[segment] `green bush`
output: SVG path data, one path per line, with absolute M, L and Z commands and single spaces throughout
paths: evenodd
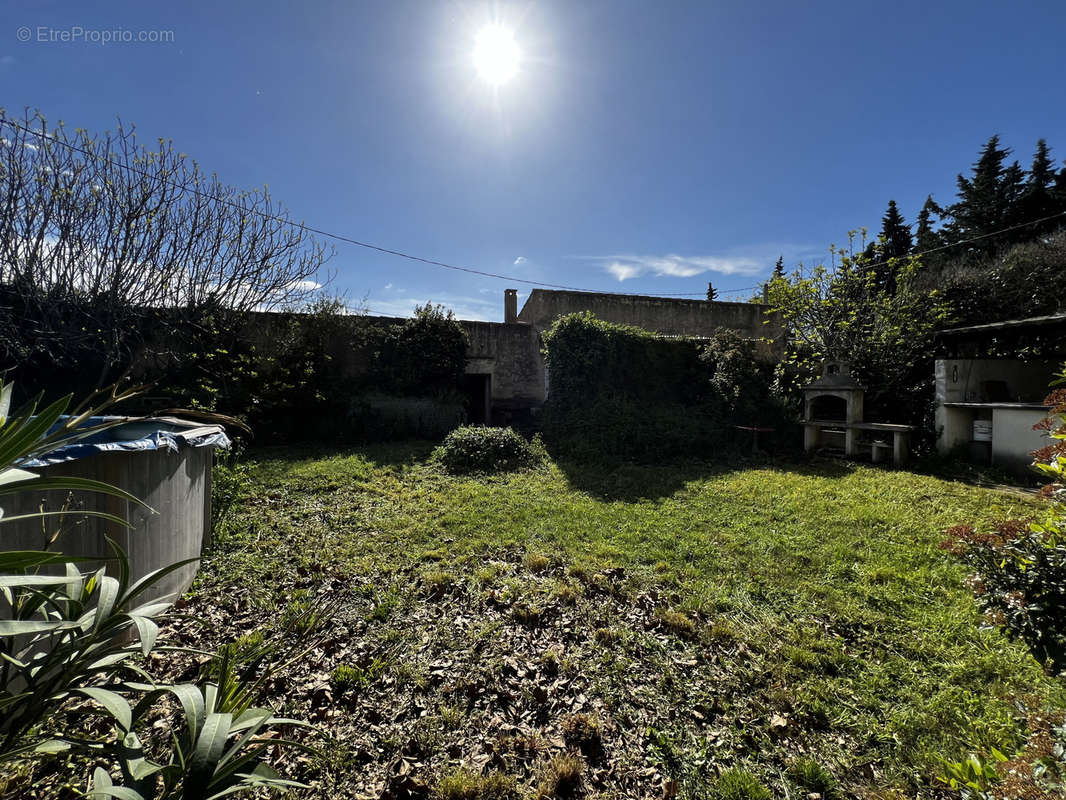
M 477 472 L 488 473 L 506 472 L 538 465 L 544 458 L 543 450 L 536 441 L 530 442 L 510 428 L 497 428 L 481 426 L 463 426 L 449 433 L 442 444 L 433 452 L 433 459 L 444 466 L 447 471 L 458 474 Z
M 616 459 L 655 461 L 665 458 L 721 454 L 723 445 L 739 440 L 734 424 L 774 424 L 784 413 L 771 394 L 772 367 L 758 358 L 754 344 L 733 331 L 721 330 L 704 343 L 696 339 L 664 336 L 633 327 L 608 323 L 587 312 L 560 317 L 544 335 L 545 357 L 550 377 L 550 392 L 541 417 L 546 443 L 561 455 L 581 460 Z
M 830 771 L 812 758 L 801 758 L 792 762 L 788 768 L 788 775 L 798 786 L 807 792 L 820 794 L 823 800 L 835 800 L 840 797 L 840 788 L 836 779 Z
M 413 317 L 401 324 L 379 329 L 369 329 L 369 341 L 374 350 L 371 372 L 372 382 L 389 394 L 418 396 L 438 396 L 456 391 L 465 370 L 467 345 L 466 332 L 452 312 L 428 303 L 416 308 Z
M 1052 314 L 1061 310 L 1063 268 L 1066 263 L 1066 233 L 1061 231 L 1045 238 L 1016 245 L 1001 254 L 991 254 L 979 259 L 964 255 L 929 271 L 921 276 L 922 286 L 940 290 L 953 309 L 956 325 L 976 324 L 989 321 Z
M 559 317 L 543 336 L 545 360 L 550 377 L 550 392 L 542 414 L 542 427 L 547 444 L 557 453 L 573 459 L 594 461 L 605 457 L 643 461 L 697 453 L 720 441 L 718 421 L 704 408 L 693 408 L 708 391 L 697 345 L 693 340 L 663 337 L 639 328 L 608 323 L 586 312 Z
M 1052 539 L 1043 531 L 1031 530 L 1027 523 L 1014 520 L 1000 521 L 992 532 L 978 532 L 966 524 L 949 529 L 946 547 L 961 556 L 974 572 L 971 581 L 978 605 L 988 620 L 1004 627 L 1008 634 L 1024 641 L 1038 660 L 1048 663 L 1054 672 L 1066 672 L 1066 542 L 1059 538 L 1066 533 L 1066 526 L 1060 527 Z
M 517 800 L 519 794 L 514 778 L 495 771 L 484 776 L 466 769 L 458 769 L 444 776 L 434 789 L 432 796 L 434 800 Z
M 247 314 L 219 311 L 197 320 L 186 337 L 174 343 L 149 340 L 150 350 L 166 349 L 136 366 L 138 373 L 156 381 L 160 391 L 174 406 L 217 411 L 241 418 L 250 426 L 259 441 L 282 442 L 334 439 L 338 436 L 338 421 L 343 419 L 351 389 L 349 375 L 342 374 L 336 362 L 359 344 L 365 319 L 345 313 L 343 303 L 335 299 L 323 299 L 297 313 Z
M 711 390 L 710 402 L 715 405 L 723 417 L 734 424 L 766 425 L 779 419 L 784 414 L 783 406 L 772 394 L 774 371 L 773 364 L 758 357 L 754 343 L 731 330 L 721 330 L 712 336 L 700 351 L 700 360 L 709 373 L 708 379 Z
M 599 396 L 626 396 L 651 401 L 693 403 L 706 395 L 705 370 L 701 367 L 698 341 L 689 338 L 667 337 L 632 326 L 617 325 L 598 319 L 590 311 L 560 316 L 543 335 L 545 361 L 550 375 L 550 403 L 567 408 L 579 407 Z
M 160 401 L 170 407 L 217 411 L 240 419 L 251 428 L 258 443 L 375 441 L 404 438 L 439 438 L 462 422 L 464 401 L 459 388 L 465 368 L 467 343 L 464 328 L 449 310 L 427 305 L 416 309 L 412 318 L 403 321 L 383 320 L 350 313 L 339 299 L 321 299 L 297 312 L 263 313 L 215 309 L 188 320 L 170 308 L 153 312 L 149 328 L 160 333 L 139 332 L 146 342 L 133 360 L 112 365 L 115 371 L 128 370 L 140 380 L 154 383 L 152 408 Z M 92 386 L 102 370 L 97 366 L 64 378 L 71 388 Z M 46 378 L 35 374 L 26 388 L 31 396 Z M 97 363 L 79 355 L 78 360 L 90 365 Z

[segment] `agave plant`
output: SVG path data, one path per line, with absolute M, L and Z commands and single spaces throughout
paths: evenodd
M 248 708 L 239 713 L 225 710 L 224 698 L 215 684 L 204 685 L 180 684 L 161 687 L 143 685 L 139 687 L 147 692 L 136 705 L 130 706 L 121 694 L 98 689 L 92 696 L 106 707 L 114 722 L 114 737 L 121 745 L 115 748 L 117 767 L 121 774 L 121 783 L 116 784 L 111 774 L 102 768 L 95 768 L 88 797 L 114 797 L 125 800 L 208 800 L 259 787 L 281 788 L 302 787 L 300 783 L 283 778 L 263 760 L 268 748 L 280 745 L 316 752 L 305 745 L 262 735 L 275 725 L 305 725 L 297 720 L 276 717 L 267 709 Z M 176 725 L 181 731 L 172 734 L 169 760 L 165 763 L 156 763 L 146 754 L 144 744 L 135 729 L 164 694 L 172 694 L 182 706 L 181 718 Z
M 6 382 L 0 389 L 0 498 L 27 491 L 60 490 L 83 490 L 114 495 L 147 508 L 143 502 L 117 487 L 95 480 L 72 477 L 44 477 L 20 467 L 21 463 L 120 424 L 126 420 L 117 419 L 93 425 L 85 425 L 90 418 L 98 416 L 115 404 L 137 395 L 145 387 L 135 386 L 124 390 L 114 387 L 94 406 L 84 403 L 67 416 L 66 412 L 72 399 L 69 395 L 39 410 L 40 397 L 30 401 L 14 413 L 9 413 L 14 385 Z M 26 570 L 57 561 L 54 554 L 41 552 L 29 553 L 1 552 L 0 557 L 0 570 Z M 11 517 L 3 515 L 2 499 L 0 499 L 0 524 L 29 519 L 41 519 L 75 513 L 69 510 L 38 512 Z M 101 517 L 121 526 L 128 526 L 126 521 L 104 512 L 79 510 L 77 514 Z
M 74 689 L 102 674 L 114 674 L 135 650 L 128 643 L 128 629 L 136 627 L 146 652 L 154 641 L 151 617 L 163 609 L 132 607 L 137 595 L 163 575 L 150 576 L 130 587 L 128 565 L 122 553 L 122 576 L 117 580 L 101 570 L 83 576 L 73 560 L 53 552 L 41 551 L 0 551 L 0 605 L 6 613 L 0 627 L 0 760 L 11 759 L 42 744 L 29 733 Z M 68 396 L 38 411 L 39 400 L 31 401 L 13 414 L 9 413 L 13 386 L 9 383 L 0 388 L 0 499 L 23 491 L 55 489 L 102 492 L 144 505 L 129 493 L 105 483 L 84 478 L 44 477 L 17 466 L 29 458 L 47 453 L 116 423 L 86 426 L 85 422 L 110 406 L 136 393 L 136 388 L 124 392 L 114 389 L 102 403 L 63 418 L 71 400 Z M 5 517 L 0 505 L 0 537 L 4 524 L 28 519 L 59 517 L 72 513 L 69 509 Z M 76 513 L 102 517 L 119 526 L 129 526 L 125 520 L 101 511 L 80 511 Z M 39 568 L 50 565 L 63 565 L 62 574 L 40 574 Z
M 126 552 L 109 540 L 119 572 L 115 577 L 104 566 L 83 572 L 84 561 L 44 549 L 31 551 L 0 551 L 0 762 L 65 752 L 109 760 L 117 775 L 97 766 L 87 796 L 140 800 L 181 797 L 185 800 L 215 798 L 258 787 L 282 788 L 299 784 L 283 779 L 263 761 L 269 746 L 310 747 L 274 737 L 274 726 L 304 724 L 274 716 L 270 710 L 252 707 L 254 693 L 238 683 L 224 654 L 218 681 L 201 684 L 157 684 L 141 665 L 139 656 L 147 656 L 157 645 L 160 617 L 171 604 L 167 601 L 138 603 L 146 590 L 193 559 L 174 563 L 132 582 Z M 43 477 L 19 465 L 125 420 L 85 425 L 115 403 L 135 395 L 140 389 L 109 390 L 97 404 L 85 403 L 68 416 L 69 397 L 39 409 L 39 398 L 9 415 L 12 386 L 0 388 L 0 537 L 7 521 L 89 514 L 128 528 L 127 521 L 104 512 L 63 510 L 3 517 L 2 497 L 29 490 L 75 490 L 107 493 L 146 507 L 139 499 L 110 484 L 82 478 Z M 152 760 L 143 748 L 138 730 L 168 694 L 178 698 L 184 719 L 178 722 L 162 757 Z M 64 711 L 72 709 L 108 720 L 111 736 L 90 736 L 91 725 L 66 726 Z

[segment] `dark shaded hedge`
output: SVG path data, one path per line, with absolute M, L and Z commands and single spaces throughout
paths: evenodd
M 383 320 L 348 313 L 338 300 L 325 300 L 295 313 L 239 313 L 221 308 L 192 317 L 180 308 L 145 312 L 138 331 L 114 331 L 116 338 L 140 343 L 137 347 L 105 348 L 106 330 L 81 338 L 71 336 L 39 342 L 33 338 L 37 325 L 11 322 L 9 309 L 0 308 L 0 348 L 23 396 L 72 394 L 83 397 L 127 372 L 135 382 L 152 385 L 144 398 L 119 410 L 125 413 L 153 412 L 162 408 L 209 410 L 239 418 L 250 427 L 256 444 L 313 441 L 350 442 L 416 437 L 437 439 L 465 419 L 460 383 L 465 367 L 467 342 L 464 329 L 449 310 L 428 305 L 418 308 L 412 318 L 403 321 Z M 81 325 L 90 311 L 70 305 L 53 308 L 55 315 Z
M 1066 231 L 1061 231 L 1043 239 L 1016 245 L 999 254 L 988 255 L 978 259 L 963 257 L 929 269 L 918 277 L 922 287 L 939 290 L 952 309 L 951 326 L 970 325 L 1058 313 L 1066 308 Z
M 582 404 L 592 397 L 619 395 L 651 401 L 658 399 L 695 403 L 706 390 L 701 384 L 704 373 L 700 359 L 700 343 L 693 339 L 662 336 L 633 326 L 617 325 L 598 319 L 590 311 L 561 316 L 543 335 L 544 353 L 549 374 L 550 395 L 552 404 L 565 407 Z
M 782 408 L 771 393 L 773 365 L 757 358 L 754 344 L 725 329 L 706 340 L 662 336 L 636 327 L 611 324 L 587 312 L 560 317 L 542 337 L 549 376 L 549 395 L 541 418 L 546 445 L 561 455 L 588 460 L 605 458 L 645 461 L 687 456 L 711 459 L 723 455 L 733 444 L 750 443 L 750 434 L 736 430 L 736 425 L 774 425 L 784 418 Z

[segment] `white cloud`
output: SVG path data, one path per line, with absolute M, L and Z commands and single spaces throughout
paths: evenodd
M 299 291 L 315 291 L 322 288 L 322 284 L 311 280 L 298 280 L 289 284 L 289 288 Z
M 385 290 L 389 290 L 393 288 L 393 284 L 391 282 L 387 284 L 384 287 Z
M 605 264 L 605 269 L 614 276 L 617 280 L 622 281 L 639 276 L 642 271 L 636 266 L 616 261 Z
M 516 266 L 520 266 L 527 263 L 528 259 L 523 256 L 519 256 L 514 260 L 513 265 Z
M 593 262 L 620 282 L 645 276 L 662 277 L 691 278 L 709 272 L 727 276 L 749 277 L 769 274 L 779 255 L 783 255 L 787 263 L 796 263 L 819 249 L 808 246 L 781 242 L 768 242 L 732 248 L 718 254 L 682 255 L 675 253 L 646 255 L 636 254 L 617 254 L 568 257 Z
M 746 256 L 683 256 L 675 254 L 669 254 L 658 256 L 636 255 L 616 255 L 590 258 L 600 262 L 605 270 L 621 281 L 649 274 L 657 276 L 682 277 L 692 277 L 708 272 L 715 272 L 725 275 L 754 275 L 769 268 L 765 260 Z

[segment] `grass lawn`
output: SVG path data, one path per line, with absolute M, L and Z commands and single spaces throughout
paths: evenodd
M 504 797 L 512 780 L 522 794 L 563 797 L 575 776 L 586 797 L 700 797 L 724 770 L 744 769 L 779 797 L 805 798 L 809 792 L 866 797 L 940 796 L 941 757 L 960 761 L 970 750 L 1017 752 L 1026 742 L 1026 714 L 1066 707 L 1064 685 L 1045 676 L 1024 648 L 981 626 L 961 566 L 937 546 L 948 525 L 1031 511 L 1027 499 L 916 474 L 833 463 L 749 464 L 730 470 L 697 463 L 612 468 L 562 465 L 500 477 L 456 479 L 425 463 L 429 446 L 413 444 L 336 453 L 265 450 L 254 453 L 243 496 L 226 515 L 187 607 L 207 624 L 179 623 L 173 632 L 182 643 L 214 647 L 255 630 L 276 641 L 315 599 L 343 601 L 309 653 L 267 685 L 266 700 L 291 716 L 313 720 L 327 737 L 323 762 L 290 755 L 280 768 L 311 783 L 310 797 Z

